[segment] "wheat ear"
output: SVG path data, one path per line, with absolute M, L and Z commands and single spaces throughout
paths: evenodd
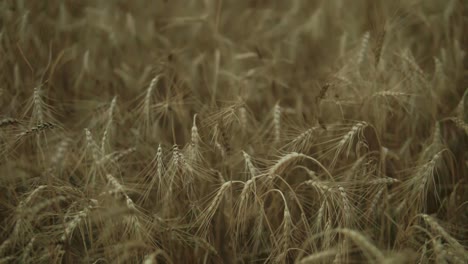
M 463 245 L 462 245 L 454 238 L 439 224 L 435 218 L 431 216 L 426 214 L 422 214 L 421 216 L 426 223 L 435 231 L 439 234 L 448 242 L 459 252 L 465 252 Z M 465 257 L 467 261 L 468 259 L 468 255 L 465 254 Z
M 151 81 L 147 89 L 144 101 L 144 106 L 143 108 L 147 123 L 151 122 L 150 121 L 150 116 L 151 100 L 151 96 L 153 91 L 157 85 L 160 78 L 160 75 L 156 75 Z
M 99 148 L 94 140 L 90 131 L 88 130 L 90 129 L 84 128 L 85 132 L 87 144 L 87 147 L 90 148 L 92 155 L 93 158 L 95 162 L 99 162 L 100 159 L 102 155 Z
M 251 176 L 251 178 L 253 178 L 257 176 L 258 172 L 257 168 L 253 165 L 250 155 L 243 151 L 242 152 L 245 162 L 246 168 L 247 168 Z
M 225 192 L 232 186 L 233 182 L 234 181 L 228 181 L 224 183 L 223 183 L 217 192 L 216 196 L 214 198 L 211 202 L 207 209 L 203 212 L 199 219 L 200 225 L 198 232 L 204 235 L 206 231 L 208 226 L 216 212 L 220 203 L 221 203 L 223 197 Z
M 18 135 L 18 138 L 21 138 L 26 136 L 30 134 L 34 134 L 48 129 L 52 129 L 56 127 L 53 123 L 47 122 L 43 123 L 41 123 L 29 129 L 24 131 Z
M 89 214 L 92 209 L 96 206 L 97 202 L 96 200 L 93 200 L 93 204 L 86 207 L 81 211 L 77 213 L 77 215 L 68 223 L 66 225 L 64 234 L 63 234 L 60 239 L 63 243 L 64 242 L 71 237 L 70 236 L 74 230 Z
M 101 151 L 104 155 L 105 151 L 105 145 L 107 142 L 109 135 L 109 131 L 111 128 L 113 121 L 116 104 L 117 98 L 115 95 L 111 102 L 110 106 L 108 110 L 108 121 L 105 127 L 105 128 L 101 141 Z
M 15 125 L 20 123 L 19 120 L 12 118 L 5 118 L 0 120 L 0 128 L 2 128 Z
M 43 103 L 41 95 L 41 88 L 40 86 L 34 88 L 33 97 L 33 101 L 34 105 L 33 110 L 34 112 L 37 116 L 37 122 L 42 124 L 43 122 L 44 124 L 44 118 L 43 109 L 42 107 Z
M 369 43 L 370 37 L 370 32 L 366 31 L 368 32 L 365 32 L 361 40 L 361 43 L 357 58 L 357 65 L 360 66 L 363 62 L 366 56 L 367 51 Z
M 277 103 L 274 108 L 273 114 L 274 132 L 274 142 L 277 143 L 280 141 L 281 135 L 281 115 L 282 111 L 281 106 Z

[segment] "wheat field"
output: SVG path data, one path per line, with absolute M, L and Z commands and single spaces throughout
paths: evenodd
M 96 0 L 4 0 L 0 2 L 0 263 L 376 263 L 381 264 L 468 263 L 468 2 L 463 0 L 276 0 L 156 0 L 152 1 Z

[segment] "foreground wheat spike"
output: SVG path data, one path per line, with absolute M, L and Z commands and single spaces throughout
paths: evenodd
M 92 155 L 93 158 L 95 162 L 99 162 L 99 161 L 101 158 L 102 154 L 99 148 L 94 140 L 90 131 L 88 130 L 90 129 L 85 128 L 85 132 L 87 144 L 87 147 L 90 148 Z
M 193 118 L 193 122 L 191 130 L 191 137 L 188 154 L 188 158 L 190 162 L 194 165 L 202 158 L 200 142 L 201 141 L 198 128 L 197 125 L 197 114 L 195 114 Z
M 291 243 L 290 238 L 292 230 L 292 221 L 290 213 L 288 208 L 286 204 L 285 207 L 283 217 L 283 230 L 281 248 L 281 252 L 279 256 L 277 257 L 277 261 L 281 262 L 285 262 L 287 259 L 288 251 Z
M 466 249 L 441 226 L 440 225 L 432 216 L 426 214 L 422 214 L 421 216 L 424 221 L 430 226 L 432 230 L 436 232 L 440 235 L 453 247 L 456 252 L 462 256 L 464 256 L 465 261 L 468 260 L 468 256 L 466 253 Z
M 113 188 L 110 192 L 120 195 L 124 198 L 126 207 L 130 210 L 130 215 L 125 215 L 123 219 L 124 227 L 123 234 L 128 236 L 132 238 L 139 239 L 145 242 L 148 238 L 148 236 L 146 228 L 142 222 L 140 218 L 141 213 L 132 199 L 128 195 L 125 190 L 123 185 L 111 174 L 107 174 L 106 177 L 109 183 Z
M 378 204 L 383 194 L 385 189 L 383 188 L 381 188 L 374 196 L 371 202 L 368 210 L 370 215 L 374 216 L 376 213 L 377 204 Z
M 241 107 L 239 108 L 240 116 L 240 123 L 242 130 L 245 135 L 246 131 L 248 124 L 247 115 L 247 111 L 245 107 Z
M 455 118 L 450 118 L 450 120 L 452 120 L 456 126 L 464 131 L 467 136 L 468 134 L 468 122 L 465 121 L 465 122 L 459 118 L 453 117 Z
M 215 196 L 207 208 L 200 216 L 199 221 L 200 222 L 198 230 L 199 233 L 202 234 L 206 235 L 207 229 L 210 222 L 217 210 L 219 205 L 220 204 L 225 193 L 232 185 L 234 182 L 230 181 L 226 181 L 228 182 L 223 183 L 217 192 Z
M 110 153 L 102 157 L 97 163 L 98 164 L 103 164 L 107 162 L 110 162 L 115 164 L 124 157 L 132 153 L 136 152 L 137 149 L 134 147 L 119 151 L 118 151 Z
M 443 156 L 445 149 L 433 155 L 430 160 L 419 168 L 417 170 L 414 178 L 412 178 L 403 184 L 401 188 L 414 188 L 418 191 L 411 194 L 411 198 L 415 208 L 418 213 L 426 212 L 427 208 L 427 198 L 430 191 L 434 189 L 436 180 L 439 176 L 439 172 L 436 167 L 443 162 Z
M 355 143 L 357 138 L 357 143 L 363 142 L 362 141 L 362 136 L 363 130 L 369 125 L 365 122 L 358 122 L 344 135 L 338 143 L 336 147 L 335 146 L 336 151 L 331 164 L 331 167 L 334 167 L 338 161 L 338 156 L 344 152 L 346 157 L 349 157 L 353 143 Z
M 343 214 L 344 226 L 348 228 L 352 219 L 352 215 L 350 202 L 348 198 L 348 196 L 345 190 L 342 186 L 339 186 L 338 189 L 340 193 L 342 199 L 343 207 Z
M 236 222 L 236 233 L 239 235 L 245 232 L 246 223 L 249 219 L 249 209 L 255 207 L 256 199 L 252 196 L 256 194 L 255 189 L 255 180 L 259 178 L 252 178 L 244 183 L 244 186 L 241 192 L 237 206 L 238 218 Z M 254 204 L 251 204 L 252 199 L 254 202 Z
M 281 137 L 281 115 L 282 111 L 281 107 L 278 102 L 274 107 L 273 114 L 274 133 L 274 142 L 277 143 L 280 141 Z
M 387 32 L 385 28 L 381 30 L 381 31 L 377 37 L 376 42 L 376 44 L 374 48 L 374 67 L 375 65 L 376 69 L 379 64 L 381 57 L 381 55 L 385 38 Z
M 159 143 L 156 154 L 142 174 L 143 179 L 144 191 L 141 200 L 144 202 L 148 201 L 149 197 L 152 192 L 158 192 L 158 197 L 160 200 L 163 196 L 162 190 L 165 188 L 167 179 L 164 179 L 165 171 L 165 167 L 163 160 L 163 150 L 161 145 Z
M 119 193 L 125 196 L 125 198 L 130 200 L 125 192 L 123 185 L 120 184 L 118 180 L 114 178 L 111 174 L 107 174 L 106 177 L 108 181 L 113 188 L 113 190 L 112 188 L 113 193 Z M 132 202 L 131 204 L 133 204 Z
M 253 178 L 258 174 L 258 170 L 257 169 L 253 164 L 250 155 L 243 151 L 242 152 L 245 162 L 246 167 L 251 176 L 251 178 Z
M 197 115 L 195 114 L 193 118 L 193 123 L 191 131 L 191 144 L 195 146 L 196 147 L 198 147 L 199 141 L 199 137 L 198 130 L 196 122 Z
M 108 120 L 106 125 L 103 134 L 101 141 L 101 152 L 104 154 L 106 151 L 105 147 L 108 139 L 111 127 L 113 122 L 115 109 L 116 107 L 117 96 L 115 96 L 112 100 L 107 114 L 108 116 Z
M 55 125 L 51 123 L 47 122 L 46 123 L 42 123 L 31 128 L 25 131 L 24 131 L 17 136 L 20 138 L 24 137 L 30 134 L 37 133 L 48 129 L 52 129 L 55 128 Z
M 370 38 L 370 32 L 365 32 L 363 36 L 362 35 L 361 45 L 358 53 L 357 60 L 357 65 L 360 66 L 363 62 L 366 56 L 367 51 Z
M 33 99 L 33 106 L 34 104 L 33 110 L 33 112 L 36 116 L 37 114 L 37 122 L 40 123 L 44 123 L 43 104 L 42 98 L 41 95 L 41 88 L 40 86 L 34 88 Z
M 380 178 L 368 181 L 369 182 L 364 182 L 364 184 L 379 185 L 392 184 L 401 182 L 400 180 L 388 177 L 384 177 L 386 178 Z
M 64 232 L 60 239 L 63 242 L 67 241 L 66 240 L 71 238 L 71 235 L 75 228 L 86 218 L 87 218 L 92 209 L 97 205 L 97 201 L 93 200 L 90 205 L 89 205 L 75 215 L 71 221 L 66 224 L 66 227 Z
M 19 124 L 19 120 L 12 118 L 5 118 L 0 120 L 0 128 L 1 128 L 14 125 Z
M 314 137 L 318 129 L 317 127 L 312 127 L 303 132 L 294 138 L 291 142 L 286 145 L 287 148 L 297 152 L 306 151 L 313 145 L 314 141 Z
M 146 118 L 146 122 L 150 123 L 150 114 L 151 102 L 151 98 L 153 91 L 156 87 L 161 77 L 161 75 L 156 75 L 151 81 L 147 89 L 144 101 L 144 113 Z

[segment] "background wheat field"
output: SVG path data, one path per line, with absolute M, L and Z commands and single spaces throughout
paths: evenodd
M 468 2 L 463 0 L 287 0 L 156 0 L 152 1 L 134 0 L 0 0 L 0 263 L 391 263 L 468 263 Z

